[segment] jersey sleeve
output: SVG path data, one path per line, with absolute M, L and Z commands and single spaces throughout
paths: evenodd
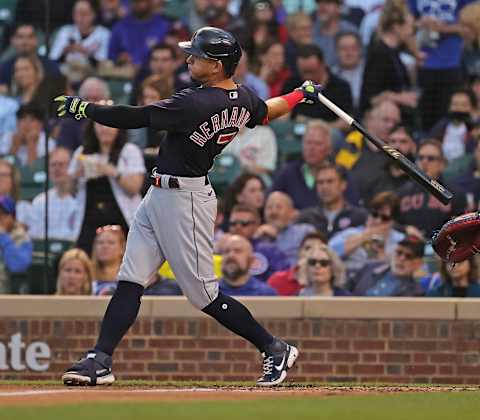
M 194 110 L 192 109 L 194 100 L 191 89 L 186 89 L 175 94 L 168 98 L 155 103 L 149 107 L 149 116 L 150 122 L 149 126 L 158 130 L 166 130 L 187 131 L 192 127 L 188 120 Z
M 262 125 L 266 118 L 268 113 L 268 109 L 266 103 L 255 94 L 251 92 L 253 108 L 252 106 L 252 115 L 251 119 L 247 122 L 246 127 L 253 128 L 257 125 Z

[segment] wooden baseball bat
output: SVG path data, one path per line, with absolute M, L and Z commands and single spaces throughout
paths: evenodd
M 341 109 L 322 94 L 318 93 L 318 100 L 350 126 L 355 128 L 367 138 L 371 142 L 399 165 L 399 167 L 428 192 L 432 194 L 441 202 L 446 205 L 451 201 L 453 194 L 437 181 L 432 179 L 422 171 L 412 162 L 396 149 L 387 144 L 382 140 L 368 132 L 361 124 Z

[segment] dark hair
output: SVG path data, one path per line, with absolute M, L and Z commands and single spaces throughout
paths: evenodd
M 362 47 L 362 41 L 360 36 L 357 32 L 349 31 L 341 31 L 335 35 L 335 45 L 336 47 L 341 39 L 341 38 L 349 36 L 353 37 L 356 40 L 360 47 Z
M 318 46 L 314 44 L 309 44 L 305 45 L 302 45 L 298 47 L 297 52 L 297 58 L 308 58 L 314 56 L 320 61 L 323 63 L 324 61 L 324 55 L 322 49 Z
M 150 55 L 150 59 L 155 51 L 160 50 L 169 50 L 174 60 L 177 58 L 177 53 L 175 49 L 170 45 L 164 42 L 161 42 L 156 44 L 151 48 Z
M 319 172 L 325 170 L 334 170 L 340 178 L 341 180 L 346 181 L 348 180 L 348 175 L 346 170 L 344 167 L 337 165 L 332 162 L 328 160 L 324 161 L 318 166 L 317 171 L 317 178 Z
M 44 114 L 42 110 L 33 104 L 28 103 L 20 106 L 17 111 L 16 114 L 17 119 L 19 119 L 23 118 L 27 116 L 30 116 L 42 122 L 44 118 Z
M 253 214 L 256 219 L 256 220 L 260 221 L 261 219 L 259 212 L 257 209 L 249 205 L 243 204 L 235 204 L 231 210 L 230 215 L 235 212 L 241 212 Z
M 83 152 L 85 154 L 92 154 L 100 152 L 100 147 L 99 140 L 95 132 L 94 127 L 94 122 L 90 120 L 86 127 L 83 144 L 84 149 Z M 126 132 L 123 130 L 119 130 L 116 138 L 112 146 L 109 157 L 109 162 L 115 165 L 117 164 L 121 150 L 122 150 L 126 142 Z
M 311 239 L 316 239 L 322 241 L 322 243 L 327 244 L 328 244 L 328 239 L 325 234 L 319 231 L 315 231 L 309 233 L 304 236 L 300 244 L 299 248 L 303 247 L 306 242 Z
M 266 189 L 265 183 L 261 177 L 255 174 L 249 173 L 244 173 L 237 177 L 226 191 L 225 194 L 225 211 L 228 215 L 237 203 L 237 197 L 245 187 L 248 182 L 252 179 L 257 179 L 261 184 L 263 189 Z
M 438 151 L 440 155 L 443 160 L 445 159 L 443 151 L 442 143 L 436 139 L 432 138 L 428 138 L 421 141 L 418 147 L 418 152 L 422 148 L 429 145 L 435 147 Z
M 467 260 L 470 262 L 470 268 L 468 276 L 469 278 L 469 284 L 475 283 L 479 280 L 478 275 L 479 277 L 479 267 L 477 259 L 478 257 L 474 255 Z M 440 268 L 440 275 L 444 283 L 452 283 L 452 278 L 451 274 L 447 269 L 448 263 L 442 260 Z
M 12 35 L 15 35 L 19 29 L 19 28 L 24 27 L 31 27 L 33 31 L 35 34 L 36 35 L 37 28 L 36 27 L 33 23 L 27 22 L 15 22 L 10 31 Z
M 474 109 L 477 105 L 477 99 L 474 93 L 471 89 L 467 88 L 460 88 L 453 91 L 450 97 L 450 102 L 453 97 L 453 96 L 458 94 L 462 94 L 466 95 L 469 99 L 471 104 Z
M 378 210 L 385 206 L 390 207 L 392 217 L 395 221 L 398 217 L 400 208 L 400 200 L 397 195 L 390 191 L 384 191 L 375 195 L 372 199 L 369 204 L 369 211 Z
M 401 131 L 405 131 L 406 134 L 415 142 L 415 141 L 411 127 L 402 122 L 400 122 L 393 127 L 390 132 L 389 135 L 393 134 L 394 132 Z

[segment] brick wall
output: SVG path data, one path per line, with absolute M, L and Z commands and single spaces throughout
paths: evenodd
M 299 346 L 300 354 L 297 365 L 291 376 L 296 381 L 323 381 L 479 384 L 480 380 L 479 352 L 480 348 L 480 322 L 475 319 L 458 319 L 458 309 L 452 319 L 352 319 L 345 315 L 335 318 L 278 318 L 261 316 L 261 322 L 275 335 L 282 337 Z M 124 339 L 115 355 L 114 372 L 119 378 L 170 380 L 186 379 L 203 380 L 253 380 L 259 376 L 261 368 L 258 352 L 244 340 L 236 337 L 206 317 L 177 317 L 173 318 L 141 316 Z M 12 336 L 20 333 L 23 344 L 22 358 L 30 342 L 45 341 L 51 349 L 50 366 L 45 372 L 35 372 L 29 369 L 14 371 L 11 367 L 2 369 L 2 348 L 0 344 L 0 378 L 32 378 L 57 379 L 69 363 L 94 344 L 99 328 L 99 317 L 72 318 L 27 316 L 16 317 L 0 316 L 0 342 L 4 345 L 3 357 L 9 365 L 12 350 L 9 345 Z M 369 303 L 371 311 L 375 314 L 375 303 Z M 357 312 L 353 304 L 352 314 Z

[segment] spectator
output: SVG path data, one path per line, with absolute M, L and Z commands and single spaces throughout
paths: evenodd
M 314 22 L 314 36 L 313 36 L 315 44 L 321 47 L 325 57 L 325 62 L 327 66 L 332 66 L 337 64 L 337 56 L 335 50 L 335 36 L 341 32 L 357 32 L 357 28 L 351 23 L 345 20 L 341 19 L 341 12 L 342 0 L 317 0 L 317 10 Z
M 281 191 L 289 195 L 293 201 L 294 207 L 300 210 L 318 205 L 318 196 L 315 187 L 315 181 L 318 169 L 329 157 L 332 151 L 331 131 L 329 126 L 321 120 L 311 120 L 306 123 L 305 131 L 302 142 L 302 154 L 303 158 L 287 163 L 282 167 L 278 171 L 271 188 L 272 191 Z
M 383 192 L 375 196 L 372 200 L 369 207 L 369 215 L 364 226 L 360 226 L 348 228 L 338 233 L 330 239 L 329 245 L 342 259 L 345 262 L 350 275 L 357 273 L 370 260 L 385 262 L 391 255 L 397 243 L 403 239 L 405 235 L 395 228 L 394 222 L 398 219 L 399 203 L 398 197 L 390 192 Z
M 31 241 L 22 225 L 16 221 L 16 202 L 10 197 L 3 194 L 0 198 L 0 293 L 9 293 L 10 289 L 9 273 L 23 273 L 27 270 L 31 263 L 33 246 Z
M 58 129 L 57 144 L 68 149 L 73 152 L 75 150 L 82 144 L 87 124 L 87 120 L 85 119 L 79 121 L 70 118 L 60 119 Z M 97 103 L 97 102 L 108 101 L 111 99 L 111 94 L 107 83 L 102 79 L 95 77 L 89 77 L 84 80 L 80 86 L 78 92 L 79 96 L 87 101 Z
M 80 210 L 77 202 L 73 195 L 73 189 L 72 180 L 68 174 L 68 170 L 71 154 L 69 150 L 62 147 L 54 148 L 50 153 L 49 162 L 49 175 L 53 186 L 48 192 L 48 208 L 49 212 L 48 223 L 48 237 L 75 242 L 78 235 L 80 216 Z M 42 192 L 34 198 L 27 222 L 28 232 L 32 239 L 43 239 L 45 235 L 45 207 L 46 193 Z
M 11 133 L 7 133 L 1 140 L 0 149 L 0 155 L 12 155 L 16 157 L 21 165 L 31 165 L 35 160 L 45 157 L 45 151 L 46 135 L 44 129 L 44 121 L 42 111 L 32 105 L 22 105 L 17 112 L 17 130 Z M 55 146 L 55 141 L 52 139 L 48 139 L 48 150 L 51 151 Z
M 260 215 L 263 215 L 263 209 L 265 202 L 265 186 L 264 182 L 260 176 L 253 174 L 246 173 L 241 175 L 235 179 L 228 189 L 225 194 L 225 218 L 228 220 L 230 214 L 233 207 L 238 204 L 248 205 L 256 209 Z
M 480 289 L 478 267 L 477 257 L 475 256 L 462 262 L 451 265 L 442 260 L 440 274 L 441 284 L 431 290 L 427 291 L 426 296 L 431 297 L 480 297 Z
M 465 194 L 450 186 L 445 185 L 442 175 L 446 162 L 443 153 L 441 143 L 436 140 L 426 139 L 418 147 L 417 163 L 420 169 L 426 173 L 429 177 L 450 189 L 454 194 L 452 201 L 447 205 L 443 205 L 432 195 L 427 192 L 414 181 L 410 181 L 403 186 L 398 192 L 400 199 L 400 208 L 399 221 L 405 225 L 412 225 L 419 229 L 427 237 L 431 237 L 432 232 L 452 217 L 463 213 L 467 206 Z
M 219 282 L 219 288 L 222 293 L 231 296 L 276 296 L 275 290 L 255 277 L 250 275 L 250 269 L 253 263 L 254 259 L 251 243 L 246 239 L 238 235 L 233 235 L 228 238 L 225 244 L 223 251 L 222 268 L 223 277 Z
M 276 167 L 277 159 L 277 140 L 274 132 L 270 127 L 263 125 L 259 125 L 252 129 L 244 127 L 238 133 L 234 142 L 230 142 L 223 151 L 235 155 L 239 160 L 243 170 L 247 172 L 263 176 L 269 179 Z
M 255 56 L 267 46 L 277 42 L 284 45 L 287 40 L 288 35 L 285 26 L 279 23 L 275 12 L 275 8 L 273 2 L 269 0 L 255 0 L 250 2 L 245 14 L 246 20 L 246 25 L 250 32 L 249 36 L 245 41 L 245 49 L 250 56 Z
M 285 83 L 289 80 L 291 73 L 286 65 L 285 58 L 285 47 L 280 43 L 276 42 L 265 47 L 259 51 L 258 59 L 260 66 L 258 73 L 259 77 L 266 83 L 269 89 L 269 97 L 275 97 L 280 95 L 285 89 Z
M 281 251 L 286 255 L 286 263 L 291 266 L 294 265 L 298 257 L 298 252 L 301 242 L 305 235 L 315 230 L 313 226 L 309 224 L 294 222 L 297 216 L 297 211 L 294 207 L 293 202 L 289 196 L 283 192 L 275 191 L 268 196 L 265 207 L 265 224 L 261 225 L 255 233 L 254 238 L 262 240 L 271 241 Z
M 415 237 L 406 237 L 396 245 L 390 263 L 378 262 L 373 262 L 366 265 L 354 280 L 353 284 L 352 293 L 358 296 L 407 296 L 412 297 L 424 295 L 422 289 L 413 274 L 421 267 L 424 254 L 424 242 Z
M 20 198 L 20 175 L 15 166 L 6 159 L 0 158 L 0 196 L 6 195 L 12 198 L 16 201 Z
M 16 130 L 16 113 L 18 110 L 19 106 L 18 102 L 14 99 L 10 97 L 0 94 L 0 143 L 1 141 L 1 137 L 8 132 L 12 132 Z
M 373 105 L 383 100 L 389 100 L 409 110 L 410 116 L 417 103 L 417 93 L 410 90 L 411 84 L 407 70 L 400 58 L 400 47 L 413 37 L 414 20 L 405 4 L 396 0 L 387 0 L 380 20 L 378 37 L 369 48 L 363 76 L 360 109 L 362 114 Z
M 250 269 L 250 274 L 265 282 L 274 272 L 286 269 L 288 267 L 286 263 L 286 255 L 270 242 L 259 239 L 254 239 L 254 235 L 261 223 L 258 210 L 250 206 L 244 205 L 236 205 L 231 211 L 229 223 L 229 233 L 241 236 L 247 239 L 251 244 L 253 249 L 254 261 Z
M 468 204 L 467 211 L 477 211 L 480 207 L 480 142 L 478 138 L 476 141 L 476 145 L 473 156 L 466 156 L 467 162 L 465 163 L 466 167 L 453 181 L 459 188 L 462 192 L 466 193 L 467 201 Z
M 300 290 L 299 296 L 350 296 L 349 292 L 343 289 L 345 282 L 345 268 L 339 257 L 326 245 L 322 245 L 306 252 L 305 256 L 298 261 L 298 267 L 299 274 L 302 272 L 305 278 L 300 282 L 305 284 L 305 287 Z
M 266 83 L 260 78 L 256 76 L 256 75 L 249 71 L 249 59 L 247 53 L 243 50 L 240 61 L 235 70 L 234 79 L 236 83 L 248 86 L 251 89 L 262 99 L 265 100 L 269 98 L 269 89 Z
M 91 295 L 91 291 L 93 278 L 93 269 L 91 260 L 83 250 L 75 248 L 67 251 L 62 255 L 58 266 L 59 272 L 57 278 L 56 295 Z
M 451 97 L 447 116 L 443 118 L 434 125 L 429 133 L 430 137 L 439 140 L 442 144 L 443 153 L 448 162 L 463 156 L 467 153 L 472 151 L 472 139 L 470 133 L 473 116 L 476 106 L 476 98 L 472 91 L 464 89 L 458 89 L 453 92 Z
M 297 52 L 299 47 L 303 45 L 309 45 L 313 44 L 313 24 L 311 16 L 302 11 L 300 11 L 287 16 L 286 23 L 289 37 L 285 46 L 286 60 L 286 64 L 294 75 L 298 74 L 297 61 Z
M 317 45 L 305 45 L 298 48 L 297 55 L 297 65 L 299 76 L 294 76 L 286 82 L 283 89 L 283 93 L 289 92 L 301 85 L 304 80 L 311 80 L 323 86 L 322 92 L 333 102 L 347 113 L 352 113 L 353 109 L 352 96 L 348 83 L 331 73 L 328 68 L 324 60 L 322 51 Z M 331 111 L 321 104 L 313 107 L 303 104 L 299 104 L 292 110 L 292 118 L 296 118 L 299 115 L 312 118 L 317 118 L 327 121 L 332 128 L 343 130 L 348 128 L 346 124 Z
M 0 68 L 0 92 L 7 93 L 12 81 L 12 77 L 14 73 L 14 65 L 18 56 L 28 56 L 35 60 L 40 62 L 44 73 L 48 76 L 54 76 L 59 74 L 59 68 L 57 63 L 44 56 L 39 56 L 37 51 L 39 44 L 37 34 L 33 25 L 26 23 L 18 23 L 13 31 L 13 35 L 11 39 L 11 45 L 15 52 L 14 56 L 1 63 Z
M 95 23 L 97 12 L 92 0 L 77 0 L 72 11 L 73 23 L 61 27 L 54 39 L 50 54 L 51 59 L 62 63 L 61 69 L 63 74 L 67 77 L 70 82 L 77 83 L 81 82 L 86 77 L 94 73 L 98 63 L 107 59 L 108 44 L 110 39 L 110 31 L 106 28 Z
M 98 17 L 99 24 L 105 27 L 110 29 L 122 18 L 127 14 L 127 9 L 121 0 L 100 0 L 100 9 Z
M 459 16 L 460 24 L 464 26 L 465 30 L 464 35 L 465 44 L 463 49 L 462 60 L 462 65 L 467 77 L 477 79 L 480 74 L 480 4 L 475 1 L 466 6 L 460 11 Z
M 96 235 L 93 243 L 92 254 L 93 272 L 92 295 L 112 295 L 117 286 L 117 276 L 125 249 L 126 239 L 125 234 L 121 226 L 117 225 L 106 225 L 96 229 Z
M 356 130 L 349 133 L 337 154 L 335 159 L 337 164 L 344 167 L 348 170 L 355 189 L 360 195 L 361 202 L 368 203 L 369 193 L 369 181 L 373 178 L 383 173 L 383 169 L 385 164 L 385 155 L 359 132 Z M 394 127 L 401 122 L 400 111 L 397 105 L 390 101 L 384 100 L 379 103 L 364 115 L 364 125 L 368 132 L 382 139 L 386 139 Z
M 453 91 L 462 83 L 461 58 L 463 43 L 462 37 L 465 32 L 465 27 L 457 21 L 461 9 L 471 0 L 462 0 L 444 3 L 440 8 L 437 0 L 408 0 L 410 8 L 417 20 L 417 25 L 420 29 L 418 36 L 421 42 L 420 49 L 426 56 L 425 61 L 418 71 L 418 83 L 422 93 L 418 109 L 421 115 L 423 130 L 426 131 L 446 113 L 448 108 L 448 101 Z
M 302 241 L 298 253 L 299 257 L 296 264 L 284 271 L 279 271 L 273 274 L 268 280 L 268 285 L 275 289 L 280 296 L 294 296 L 298 295 L 302 288 L 306 286 L 304 271 L 305 265 L 302 266 L 302 270 L 299 270 L 299 261 L 304 261 L 308 252 L 314 249 L 321 249 L 326 243 L 326 238 L 321 234 L 317 232 L 312 232 L 305 236 Z
M 350 227 L 354 227 L 364 225 L 367 217 L 367 214 L 365 210 L 348 204 L 345 198 L 345 193 L 347 186 L 347 175 L 344 169 L 329 162 L 324 162 L 318 169 L 316 176 L 316 188 L 321 204 L 318 206 L 307 208 L 300 212 L 297 223 L 307 223 L 313 225 L 316 229 L 328 238 L 330 238 L 337 233 Z
M 389 191 L 393 192 L 397 191 L 410 180 L 409 176 L 397 164 L 393 159 L 385 159 L 383 170 L 378 172 L 368 179 L 364 185 L 365 197 L 365 202 L 368 202 L 377 194 L 384 191 Z M 386 139 L 387 144 L 399 151 L 411 161 L 414 162 L 416 153 L 416 144 L 408 127 L 399 123 L 392 131 Z
M 357 32 L 341 32 L 336 36 L 335 43 L 336 53 L 338 58 L 338 62 L 332 69 L 332 73 L 348 82 L 352 94 L 352 98 L 355 114 L 359 112 L 360 99 L 365 63 L 363 55 L 361 40 Z
M 133 0 L 131 4 L 131 13 L 117 22 L 112 29 L 108 53 L 108 58 L 118 65 L 126 65 L 138 68 L 146 58 L 151 47 L 154 45 L 163 41 L 166 34 L 171 29 L 171 24 L 164 16 L 154 13 L 152 0 Z
M 97 123 L 90 122 L 87 128 L 84 144 L 75 151 L 69 169 L 69 174 L 78 181 L 78 191 L 77 198 L 83 219 L 77 243 L 78 247 L 90 253 L 96 229 L 101 226 L 112 224 L 119 224 L 125 233 L 141 200 L 140 191 L 143 183 L 145 171 L 144 161 L 141 152 L 136 145 L 126 142 L 125 132 L 118 129 L 104 126 Z
M 161 87 L 162 94 L 162 98 L 170 97 L 174 93 L 190 86 L 192 83 L 186 83 L 176 74 L 177 64 L 176 50 L 165 43 L 161 43 L 154 46 L 151 51 L 147 63 L 138 72 L 132 92 L 133 105 L 137 103 L 141 87 L 146 78 L 153 75 L 157 76 L 158 82 Z

